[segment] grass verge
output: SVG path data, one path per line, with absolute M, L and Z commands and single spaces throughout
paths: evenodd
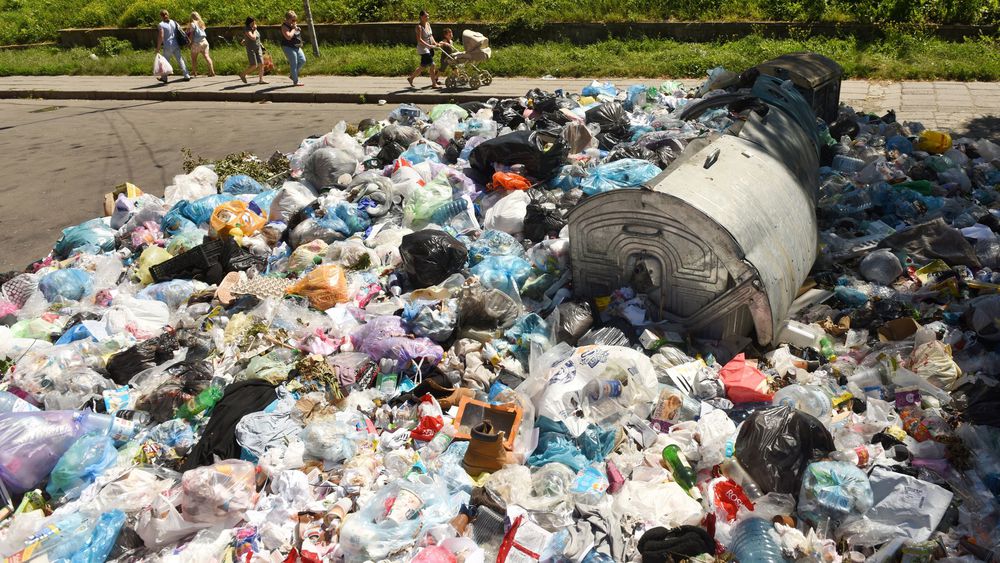
M 608 41 L 586 46 L 576 46 L 566 43 L 496 46 L 493 59 L 483 65 L 496 76 L 538 77 L 548 74 L 559 77 L 702 77 L 709 68 L 720 66 L 738 71 L 783 53 L 806 50 L 821 53 L 839 62 L 845 70 L 845 77 L 894 80 L 914 79 L 929 80 L 1000 81 L 1000 40 L 988 38 L 952 43 L 929 37 L 891 33 L 887 38 L 871 42 L 831 38 L 769 39 L 754 35 L 725 43 L 684 43 L 666 40 Z M 0 52 L 0 76 L 23 75 L 150 75 L 153 55 L 150 51 L 125 50 L 116 56 L 92 58 L 90 50 L 49 47 Z M 412 48 L 369 45 L 323 45 L 320 58 L 312 57 L 308 51 L 304 75 L 353 75 L 400 76 L 410 71 L 418 60 Z M 235 46 L 213 46 L 212 53 L 218 74 L 237 74 L 246 63 L 243 47 Z M 273 45 L 269 49 L 278 67 L 278 74 L 287 73 L 287 65 L 280 49 Z

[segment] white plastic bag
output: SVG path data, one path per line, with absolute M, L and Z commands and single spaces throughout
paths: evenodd
M 174 71 L 168 60 L 161 54 L 157 53 L 154 58 L 153 73 L 154 76 L 164 76 L 169 75 Z
M 164 200 L 171 207 L 178 202 L 184 200 L 193 200 L 212 195 L 217 193 L 216 185 L 218 181 L 218 176 L 212 169 L 205 166 L 198 166 L 191 173 L 174 176 L 172 185 L 166 187 L 164 191 Z
M 529 195 L 523 191 L 515 191 L 504 197 L 495 204 L 485 213 L 484 228 L 502 231 L 512 235 L 520 234 L 523 230 L 527 207 L 531 200 Z
M 654 483 L 646 483 L 635 481 L 627 481 L 620 491 L 614 495 L 613 512 L 619 519 L 626 515 L 652 526 L 662 526 L 668 528 L 675 528 L 682 525 L 698 525 L 703 517 L 701 504 L 692 498 L 676 482 Z

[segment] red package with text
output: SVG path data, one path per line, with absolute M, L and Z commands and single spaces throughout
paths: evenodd
M 741 486 L 735 482 L 725 477 L 718 477 L 709 482 L 707 487 L 709 502 L 719 511 L 724 512 L 728 521 L 735 520 L 741 508 L 748 511 L 754 511 L 753 502 L 749 499 Z
M 444 424 L 441 407 L 430 393 L 424 395 L 418 408 L 419 420 L 418 426 L 411 431 L 412 440 L 429 441 L 440 431 Z

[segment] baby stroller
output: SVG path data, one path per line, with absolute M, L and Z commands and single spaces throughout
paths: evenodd
M 462 87 L 468 87 L 475 89 L 492 83 L 492 75 L 487 71 L 479 68 L 475 63 L 489 60 L 492 56 L 488 38 L 480 33 L 470 30 L 464 30 L 462 36 L 462 41 L 465 51 L 456 53 L 452 55 L 442 51 L 450 61 L 445 80 L 446 88 L 451 89 Z

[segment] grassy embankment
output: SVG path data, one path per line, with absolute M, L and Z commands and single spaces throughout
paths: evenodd
M 844 67 L 846 77 L 896 80 L 905 79 L 1000 80 L 1000 41 L 990 38 L 951 43 L 932 38 L 905 34 L 890 34 L 887 38 L 873 42 L 829 38 L 769 39 L 753 36 L 722 43 L 684 43 L 666 40 L 607 41 L 586 46 L 576 46 L 566 43 L 542 43 L 534 45 L 498 45 L 492 60 L 484 64 L 495 76 L 539 77 L 549 74 L 561 77 L 702 77 L 707 70 L 716 66 L 740 70 L 767 59 L 790 51 L 811 50 L 830 56 Z M 93 49 L 34 48 L 25 50 L 0 51 L 0 75 L 151 75 L 152 52 L 125 49 L 114 56 L 103 54 L 92 60 Z M 411 70 L 417 61 L 413 49 L 405 46 L 347 45 L 323 45 L 320 58 L 312 57 L 309 51 L 304 74 L 399 76 Z M 218 74 L 236 74 L 246 63 L 243 47 L 216 43 L 212 49 Z M 269 49 L 278 65 L 278 73 L 288 72 L 281 50 L 272 44 Z

